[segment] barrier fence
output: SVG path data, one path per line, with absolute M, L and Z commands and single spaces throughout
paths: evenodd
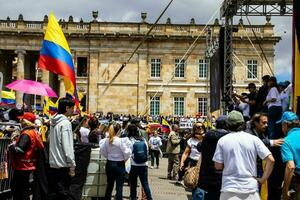
M 10 139 L 0 139 L 0 199 L 2 199 L 9 198 L 11 191 L 11 182 L 13 174 L 12 165 L 11 167 L 11 162 L 9 162 L 9 160 L 7 156 L 7 149 L 10 142 Z

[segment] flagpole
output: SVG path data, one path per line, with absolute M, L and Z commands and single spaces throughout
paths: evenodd
M 39 68 L 38 70 L 38 66 L 37 62 L 35 66 L 36 74 L 35 80 L 37 83 L 38 79 L 38 74 Z M 34 94 L 34 112 L 36 112 L 36 96 L 38 95 Z

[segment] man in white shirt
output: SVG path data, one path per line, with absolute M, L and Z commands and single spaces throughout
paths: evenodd
M 154 157 L 156 160 L 156 168 L 159 168 L 159 159 L 160 153 L 161 149 L 160 151 L 160 146 L 162 146 L 162 142 L 160 137 L 159 137 L 157 132 L 155 129 L 153 136 L 150 137 L 149 142 L 150 147 L 151 151 L 151 167 L 149 168 L 153 169 L 154 167 Z
M 285 88 L 286 90 L 285 83 L 281 82 L 279 83 L 278 84 L 278 90 L 280 94 L 279 93 L 279 97 L 281 101 L 282 108 L 282 112 L 288 111 L 289 107 L 289 95 L 286 93 Z
M 250 120 L 250 111 L 249 98 L 248 98 L 246 93 L 242 93 L 242 96 L 240 97 L 240 101 L 238 105 L 238 109 L 241 111 L 242 111 L 243 116 L 246 121 Z
M 229 200 L 233 199 L 238 200 L 261 200 L 258 191 L 258 185 L 263 183 L 267 180 L 271 173 L 274 165 L 274 159 L 271 153 L 259 138 L 243 131 L 245 128 L 245 123 L 242 114 L 236 111 L 233 111 L 229 113 L 227 121 L 230 133 L 221 138 L 218 142 L 216 150 L 213 159 L 215 163 L 215 168 L 218 170 L 223 170 L 222 180 L 222 184 L 220 200 Z M 256 169 L 257 156 L 266 161 L 265 170 L 261 178 L 257 178 L 257 167 Z

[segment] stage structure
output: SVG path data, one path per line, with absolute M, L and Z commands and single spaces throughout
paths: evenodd
M 233 24 L 233 20 L 234 16 L 292 16 L 293 12 L 293 0 L 225 0 L 222 5 L 220 12 L 221 18 L 223 18 L 225 22 L 224 47 L 224 75 L 223 98 L 224 102 L 225 100 L 224 112 L 228 111 L 227 109 L 229 105 L 230 100 L 232 96 L 233 74 L 233 50 L 232 41 L 234 29 Z

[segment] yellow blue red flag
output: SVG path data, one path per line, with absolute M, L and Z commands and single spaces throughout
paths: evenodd
M 52 12 L 48 18 L 49 19 L 45 35 L 40 53 L 38 64 L 41 69 L 47 70 L 52 72 L 63 76 L 66 91 L 72 94 L 72 97 L 75 98 L 76 105 L 78 106 L 78 101 L 79 103 L 76 85 L 75 71 L 71 52 L 69 46 L 63 32 L 56 19 Z
M 168 121 L 163 118 L 162 121 L 162 128 L 163 130 L 162 131 L 166 133 L 166 132 L 170 132 L 171 131 L 171 127 L 169 123 L 167 122 Z
M 7 104 L 15 104 L 16 102 L 15 92 L 13 91 L 1 91 L 1 102 Z
M 294 111 L 300 110 L 297 108 L 297 104 L 299 105 L 300 102 L 297 103 L 298 96 L 299 98 L 300 96 L 300 1 L 298 0 L 294 0 L 293 3 L 293 51 L 293 99 L 293 105 Z

